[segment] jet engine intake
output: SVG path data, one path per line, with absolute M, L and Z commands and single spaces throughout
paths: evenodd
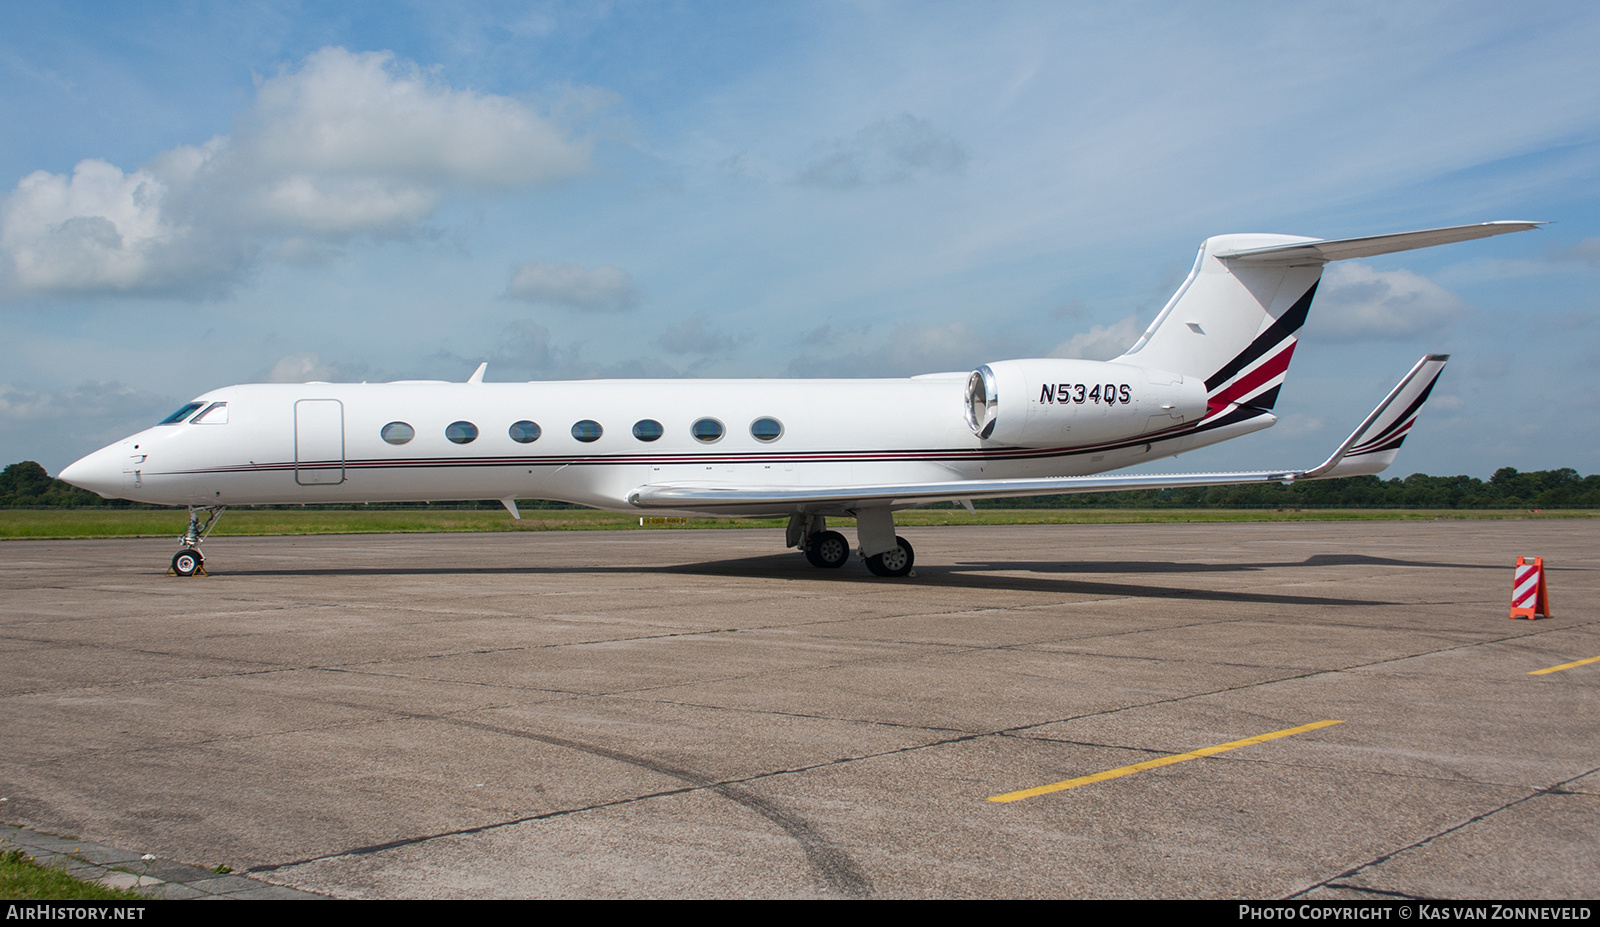
M 966 422 L 976 436 L 1008 446 L 1025 447 L 1079 446 L 1146 436 L 1199 420 L 1206 412 L 1205 384 L 1195 377 L 1121 364 L 1097 361 L 1043 358 L 995 362 L 978 367 L 968 378 L 963 409 Z

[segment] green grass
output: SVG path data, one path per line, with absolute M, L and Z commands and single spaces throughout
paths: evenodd
M 74 900 L 87 901 L 144 901 L 149 899 L 145 896 L 130 890 L 112 889 L 98 884 L 77 879 L 62 870 L 38 865 L 18 849 L 0 854 L 0 899 L 30 901 Z
M 680 530 L 684 528 L 779 528 L 786 523 L 781 519 L 691 519 L 684 525 L 639 527 L 639 516 L 586 509 L 526 509 L 520 522 L 502 510 L 390 509 L 237 509 L 228 510 L 218 523 L 214 536 L 582 530 Z M 926 508 L 896 512 L 896 523 L 903 526 L 1038 524 L 1192 523 L 1543 518 L 1591 518 L 1595 510 L 1563 510 L 1532 514 L 1525 510 L 1309 509 L 979 509 L 975 515 L 958 508 Z M 182 535 L 187 517 L 182 509 L 0 509 L 0 539 L 38 538 L 171 537 Z M 829 521 L 849 526 L 850 518 Z

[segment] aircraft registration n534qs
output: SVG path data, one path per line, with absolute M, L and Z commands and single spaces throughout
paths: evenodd
M 201 543 L 228 505 L 475 500 L 498 499 L 517 518 L 516 498 L 543 498 L 620 511 L 686 515 L 788 517 L 787 541 L 819 568 L 840 568 L 850 557 L 848 539 L 825 526 L 828 516 L 856 518 L 858 549 L 872 574 L 893 577 L 911 573 L 914 548 L 895 533 L 893 511 L 936 502 L 1125 489 L 1287 482 L 1379 473 L 1393 460 L 1448 359 L 1440 354 L 1423 357 L 1329 458 L 1311 469 L 1158 475 L 1095 476 L 1271 427 L 1275 403 L 1325 263 L 1529 230 L 1540 222 L 1502 221 L 1337 240 L 1266 234 L 1230 234 L 1206 239 L 1186 280 L 1134 345 L 1111 362 L 1042 358 L 997 361 L 966 371 L 899 379 L 613 380 L 484 383 L 484 364 L 465 382 L 250 384 L 213 390 L 187 403 L 162 422 L 71 463 L 60 477 L 109 498 L 188 506 L 191 521 L 171 566 L 182 577 L 202 570 Z

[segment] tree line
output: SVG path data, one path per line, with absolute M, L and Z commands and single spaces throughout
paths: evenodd
M 978 508 L 1328 508 L 1521 508 L 1600 507 L 1600 475 L 1581 476 L 1572 468 L 1527 472 L 1504 466 L 1486 481 L 1470 476 L 1432 476 L 1420 473 L 1386 480 L 1373 476 L 1299 482 L 1288 486 L 1276 483 L 1204 488 L 1134 490 L 977 501 Z M 141 508 L 147 506 L 122 500 L 109 500 L 51 477 L 38 462 L 25 461 L 8 465 L 0 475 L 0 507 L 68 507 Z M 484 506 L 497 507 L 499 502 L 486 502 Z

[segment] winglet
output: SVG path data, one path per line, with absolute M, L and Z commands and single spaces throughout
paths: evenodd
M 1422 358 L 1361 424 L 1324 463 L 1295 478 L 1300 479 L 1326 479 L 1379 473 L 1392 462 L 1448 360 L 1450 355 L 1429 355 Z
M 482 383 L 488 364 L 486 360 L 480 364 L 466 382 L 469 383 Z

